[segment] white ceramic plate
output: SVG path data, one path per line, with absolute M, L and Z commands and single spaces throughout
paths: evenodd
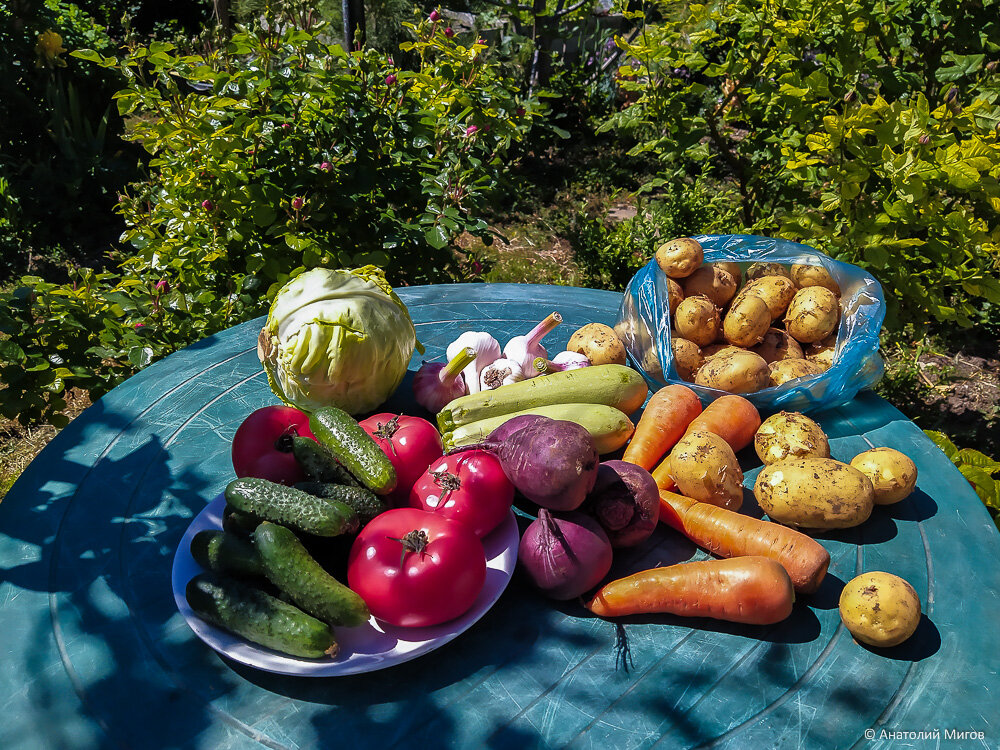
M 240 663 L 271 672 L 304 676 L 339 676 L 373 671 L 405 662 L 434 650 L 454 639 L 481 618 L 499 598 L 510 581 L 516 562 L 519 534 L 513 510 L 499 528 L 483 540 L 487 561 L 487 574 L 482 590 L 470 609 L 460 617 L 441 625 L 423 628 L 400 628 L 381 623 L 373 617 L 364 625 L 353 628 L 336 627 L 335 633 L 340 649 L 336 657 L 312 660 L 292 657 L 249 642 L 202 620 L 190 608 L 184 594 L 187 583 L 202 570 L 190 555 L 190 543 L 194 535 L 204 529 L 221 529 L 225 498 L 221 493 L 195 517 L 182 538 L 174 557 L 172 572 L 172 588 L 178 609 L 197 636 L 218 652 Z

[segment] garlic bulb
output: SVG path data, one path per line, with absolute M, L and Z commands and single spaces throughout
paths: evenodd
M 451 360 L 466 347 L 472 348 L 476 353 L 475 360 L 467 365 L 462 372 L 469 393 L 478 393 L 481 389 L 481 380 L 480 375 L 483 369 L 501 356 L 501 349 L 498 341 L 488 333 L 467 331 L 463 333 L 446 348 L 446 357 Z

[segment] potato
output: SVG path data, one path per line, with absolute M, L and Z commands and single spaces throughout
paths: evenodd
M 685 296 L 704 295 L 716 305 L 721 308 L 730 302 L 737 292 L 738 282 L 730 273 L 716 264 L 703 264 L 690 275 L 684 279 L 682 285 Z
M 737 346 L 748 347 L 758 344 L 763 338 L 770 326 L 772 321 L 768 306 L 764 300 L 758 297 L 750 295 L 741 298 L 732 305 L 726 314 L 723 323 L 723 333 L 727 341 Z
M 756 262 L 747 267 L 746 276 L 747 283 L 755 279 L 767 276 L 782 276 L 791 279 L 791 274 L 789 268 L 781 264 L 772 262 Z
M 671 343 L 674 359 L 674 365 L 681 379 L 689 382 L 694 380 L 695 374 L 702 365 L 704 361 L 701 350 L 694 342 L 680 337 L 672 337 Z
M 767 365 L 761 357 L 747 350 L 741 350 L 717 355 L 707 360 L 698 371 L 695 378 L 695 384 L 735 393 L 750 393 L 769 387 L 770 377 Z
M 590 323 L 577 330 L 570 338 L 567 346 L 567 350 L 582 354 L 588 358 L 592 365 L 609 364 L 626 364 L 626 351 L 622 342 L 612 328 L 604 324 L 598 323 Z
M 795 264 L 791 265 L 791 278 L 799 288 L 804 288 L 810 286 L 821 286 L 828 289 L 838 297 L 842 294 L 839 285 L 826 268 L 820 265 Z
M 717 261 L 712 264 L 717 266 L 728 272 L 735 279 L 738 287 L 742 279 L 742 270 L 739 263 L 730 261 Z
M 805 351 L 805 358 L 821 366 L 824 371 L 833 366 L 836 354 L 836 333 L 818 342 L 813 343 L 808 346 Z
M 683 288 L 678 282 L 671 278 L 667 278 L 668 294 L 668 303 L 671 316 L 674 315 L 676 309 L 680 302 L 684 299 L 685 295 Z
M 721 343 L 717 344 L 712 344 L 702 348 L 702 354 L 704 361 L 721 354 L 727 354 L 731 352 L 739 352 L 746 351 L 745 348 L 726 343 Z
M 751 349 L 763 358 L 768 364 L 786 359 L 803 359 L 804 355 L 802 348 L 786 331 L 776 328 L 769 328 L 765 333 L 761 342 Z
M 662 368 L 660 364 L 658 354 L 655 349 L 651 348 L 645 351 L 642 359 L 641 366 L 644 371 L 653 377 L 662 379 L 663 375 Z
M 669 278 L 683 278 L 692 274 L 703 262 L 703 248 L 696 240 L 685 237 L 671 240 L 660 245 L 655 252 L 655 258 L 660 268 Z
M 675 445 L 669 455 L 669 472 L 681 494 L 705 502 L 732 510 L 739 510 L 743 500 L 743 474 L 732 448 L 720 437 L 707 431 L 695 429 L 685 434 Z
M 785 318 L 785 328 L 791 336 L 801 343 L 811 343 L 819 341 L 830 335 L 836 328 L 839 316 L 839 306 L 837 298 L 830 290 L 819 286 L 812 286 L 799 290 L 790 303 Z
M 758 456 L 765 465 L 789 458 L 830 458 L 830 451 L 828 438 L 817 423 L 801 413 L 783 411 L 766 418 L 756 432 L 754 439 L 754 447 Z
M 921 602 L 913 586 L 901 577 L 883 571 L 873 571 L 856 576 L 844 586 L 839 599 L 839 611 L 842 622 L 858 641 L 875 647 L 889 647 L 898 645 L 908 639 L 916 630 L 921 618 Z
M 673 319 L 675 328 L 680 336 L 694 342 L 701 347 L 712 343 L 718 338 L 721 328 L 720 314 L 718 308 L 706 297 L 702 296 L 686 297 L 678 306 Z
M 824 370 L 819 364 L 803 359 L 788 359 L 769 363 L 770 381 L 770 386 L 779 386 L 797 378 L 808 377 L 822 374 Z
M 906 455 L 894 449 L 886 447 L 878 447 L 859 453 L 849 464 L 862 472 L 871 480 L 874 488 L 874 503 L 881 505 L 887 505 L 901 501 L 911 493 L 915 487 L 917 478 L 917 469 L 915 463 Z
M 749 282 L 739 293 L 733 304 L 735 305 L 742 297 L 752 295 L 760 298 L 767 304 L 772 320 L 776 320 L 784 315 L 790 303 L 797 293 L 797 289 L 792 281 L 786 277 L 770 275 L 756 278 Z
M 861 472 L 848 464 L 829 458 L 789 458 L 764 467 L 758 475 L 754 488 L 759 505 L 772 520 L 792 527 L 821 530 L 853 527 L 863 523 L 871 514 L 874 503 L 874 491 L 871 481 Z

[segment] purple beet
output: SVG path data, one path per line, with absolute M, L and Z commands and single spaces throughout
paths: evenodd
M 613 547 L 617 548 L 634 546 L 644 541 L 653 533 L 659 519 L 659 494 L 656 482 L 648 471 L 636 465 L 621 460 L 611 460 L 600 463 L 595 485 L 581 510 L 594 517 L 607 533 Z
M 581 513 L 575 512 L 555 516 L 542 507 L 537 518 L 526 528 L 519 545 L 518 563 L 538 588 L 553 599 L 566 600 L 579 596 L 597 585 L 609 571 L 612 563 L 612 549 L 606 534 L 594 519 Z

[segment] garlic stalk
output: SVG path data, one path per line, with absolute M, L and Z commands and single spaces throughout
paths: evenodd
M 477 355 L 474 361 L 466 366 L 463 373 L 469 394 L 481 392 L 480 374 L 485 367 L 501 357 L 501 349 L 498 341 L 488 333 L 467 331 L 463 333 L 446 348 L 446 356 L 450 360 L 466 347 L 470 347 L 476 351 Z
M 551 360 L 541 357 L 537 357 L 533 363 L 534 369 L 540 374 L 549 374 L 555 372 L 577 369 L 590 366 L 591 364 L 588 358 L 584 355 L 576 352 L 568 351 L 563 351 L 558 354 Z
M 538 357 L 547 358 L 547 351 L 541 343 L 542 338 L 563 321 L 559 313 L 553 312 L 531 330 L 527 335 L 514 337 L 508 342 L 503 351 L 504 357 L 517 363 L 520 367 L 525 377 L 533 377 L 539 373 L 534 368 L 534 360 Z
M 436 413 L 452 400 L 466 394 L 468 390 L 461 371 L 477 358 L 477 351 L 470 346 L 461 350 L 445 364 L 441 363 L 424 362 L 415 375 L 413 385 L 414 392 L 417 403 L 432 412 Z
M 525 375 L 520 365 L 516 362 L 509 359 L 501 358 L 496 360 L 483 369 L 480 376 L 481 380 L 481 386 L 483 390 L 490 390 L 525 379 Z

